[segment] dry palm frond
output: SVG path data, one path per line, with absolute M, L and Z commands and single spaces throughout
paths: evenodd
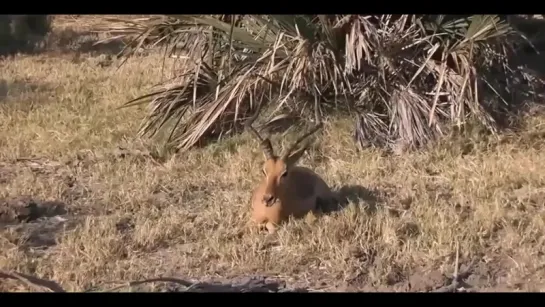
M 510 35 L 514 32 L 495 15 L 455 16 L 391 15 L 168 15 L 112 27 L 114 31 L 128 33 L 132 31 L 139 35 L 125 52 L 126 56 L 148 43 L 163 46 L 166 55 L 182 51 L 192 62 L 176 78 L 160 85 L 155 93 L 137 98 L 134 102 L 149 102 L 150 113 L 140 133 L 153 135 L 170 123 L 170 141 L 183 150 L 189 148 L 208 136 L 218 136 L 232 131 L 242 119 L 262 105 L 269 104 L 277 110 L 289 109 L 302 112 L 310 97 L 319 96 L 321 104 L 358 112 L 356 133 L 359 143 L 388 144 L 398 140 L 418 146 L 443 133 L 442 124 L 452 122 L 461 125 L 472 115 L 494 132 L 497 126 L 499 107 L 490 101 L 506 101 L 503 97 L 512 81 L 507 76 Z M 503 72 L 501 81 L 490 73 L 499 71 Z

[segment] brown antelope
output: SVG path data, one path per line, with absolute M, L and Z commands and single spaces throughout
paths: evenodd
M 323 179 L 313 171 L 305 167 L 294 166 L 308 148 L 311 142 L 307 142 L 300 149 L 294 150 L 302 141 L 320 129 L 323 125 L 319 117 L 319 110 L 315 107 L 316 125 L 298 139 L 279 158 L 274 152 L 270 139 L 262 137 L 252 125 L 258 114 L 259 109 L 254 116 L 247 121 L 246 128 L 258 139 L 265 158 L 262 171 L 264 176 L 260 183 L 254 191 L 251 199 L 252 211 L 252 220 L 262 228 L 264 226 L 270 233 L 274 232 L 279 224 L 290 216 L 300 217 L 335 199 L 335 196 Z

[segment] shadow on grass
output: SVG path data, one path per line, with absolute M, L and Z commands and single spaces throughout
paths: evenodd
M 53 87 L 46 83 L 38 84 L 24 80 L 19 79 L 12 81 L 8 81 L 0 78 L 0 103 L 5 102 L 9 99 L 17 100 L 17 98 L 26 94 L 30 93 L 47 92 Z
M 323 214 L 329 214 L 343 210 L 351 203 L 358 205 L 365 206 L 365 210 L 370 213 L 374 213 L 377 209 L 378 205 L 381 201 L 376 192 L 368 189 L 360 185 L 345 185 L 334 191 L 337 198 L 335 201 L 328 203 L 323 202 L 318 204 L 318 206 Z

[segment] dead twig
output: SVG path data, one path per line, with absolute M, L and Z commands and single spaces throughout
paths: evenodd
M 47 280 L 21 273 L 13 272 L 8 272 L 0 269 L 0 278 L 4 279 L 8 279 L 17 280 L 22 282 L 28 286 L 40 292 L 66 292 L 59 284 L 53 281 Z
M 458 288 L 459 280 L 460 276 L 459 271 L 459 243 L 460 242 L 456 241 L 456 252 L 455 265 L 453 277 L 451 284 L 441 287 L 432 291 L 433 292 L 456 292 Z M 467 274 L 463 274 L 461 275 L 465 275 Z
M 118 282 L 122 284 L 106 290 L 97 292 L 113 292 L 128 287 L 132 287 L 148 283 L 162 282 L 169 283 L 174 283 L 185 287 L 184 292 L 188 291 L 207 292 L 308 292 L 310 289 L 284 289 L 278 282 L 268 283 L 262 279 L 255 279 L 251 278 L 241 284 L 218 283 L 220 284 L 204 282 L 193 282 L 171 277 L 159 277 L 142 280 L 126 282 Z M 0 279 L 10 279 L 19 281 L 38 292 L 66 292 L 59 284 L 53 281 L 40 278 L 21 273 L 0 270 Z M 95 292 L 90 289 L 82 292 Z M 116 283 L 114 282 L 108 284 Z
M 122 284 L 100 292 L 113 292 L 124 288 L 138 286 L 147 283 L 161 282 L 172 283 L 182 285 L 185 289 L 176 291 L 186 292 L 190 291 L 203 292 L 308 292 L 308 289 L 296 289 L 298 290 L 284 289 L 278 282 L 268 283 L 262 279 L 255 279 L 251 278 L 241 284 L 235 283 L 220 283 L 198 282 L 193 282 L 171 277 L 160 277 L 158 278 L 152 278 L 138 281 L 124 282 L 120 282 Z
M 163 277 L 163 278 L 159 277 L 161 278 L 154 278 L 137 281 L 134 281 L 126 282 L 123 284 L 107 290 L 100 292 L 111 292 L 119 290 L 125 288 L 129 288 L 147 283 L 162 282 L 169 282 L 179 284 L 185 287 L 190 288 L 194 287 L 196 283 L 194 283 L 180 279 L 176 278 Z

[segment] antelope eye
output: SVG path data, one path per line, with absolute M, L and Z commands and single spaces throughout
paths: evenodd
M 266 173 L 265 169 L 262 169 L 263 176 L 264 174 L 266 177 Z

